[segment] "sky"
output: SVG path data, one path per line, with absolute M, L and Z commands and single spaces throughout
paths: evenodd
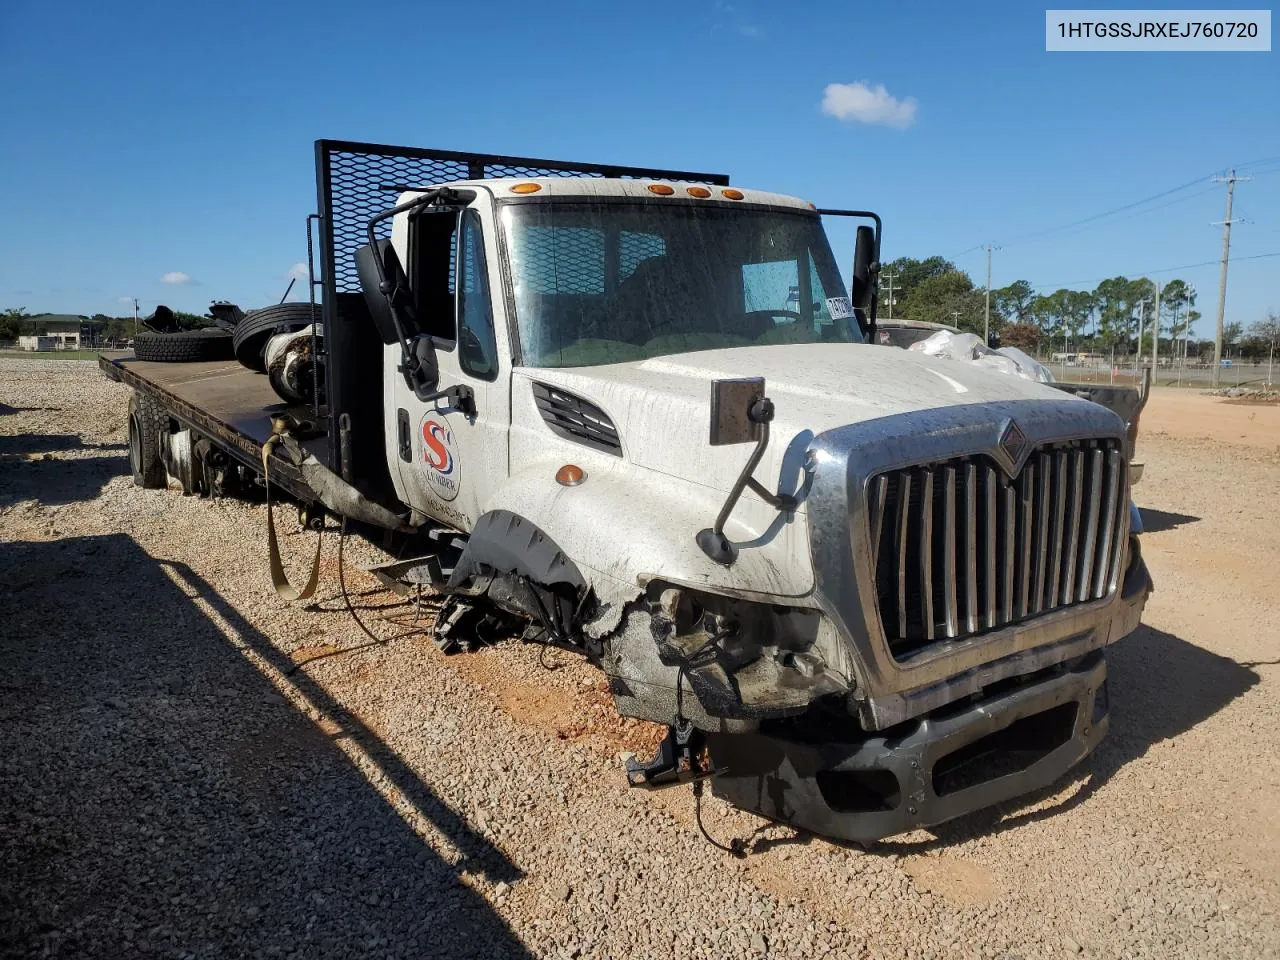
M 136 296 L 147 314 L 158 302 L 201 313 L 213 298 L 254 307 L 277 301 L 306 254 L 305 217 L 315 209 L 313 140 L 333 138 L 506 154 L 725 172 L 738 184 L 801 196 L 822 206 L 872 208 L 885 218 L 883 257 L 945 255 L 983 284 L 989 242 L 994 287 L 1022 278 L 1047 292 L 1120 274 L 1193 282 L 1203 318 L 1196 333 L 1211 337 L 1216 305 L 1225 186 L 1210 179 L 1234 166 L 1256 178 L 1237 184 L 1226 320 L 1249 325 L 1280 305 L 1280 248 L 1280 53 L 1047 53 L 1044 8 L 1025 3 L 705 2 L 486 4 L 479 7 L 288 0 L 196 2 L 5 0 L 0 5 L 0 306 L 47 312 L 127 314 Z M 852 227 L 836 220 L 828 228 L 839 261 L 852 258 Z M 1171 190 L 1155 200 L 1066 229 L 1060 228 Z

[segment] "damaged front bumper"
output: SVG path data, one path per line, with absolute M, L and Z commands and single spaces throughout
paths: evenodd
M 726 770 L 712 781 L 714 793 L 733 804 L 771 819 L 836 839 L 862 843 L 941 823 L 1050 784 L 1090 753 L 1106 733 L 1109 721 L 1105 661 L 1100 650 L 963 707 L 941 710 L 902 729 L 864 736 L 850 742 L 816 742 L 799 732 L 790 736 L 784 730 L 729 735 L 707 734 L 713 764 Z
M 712 765 L 725 771 L 712 781 L 714 793 L 745 810 L 835 839 L 864 843 L 959 817 L 1050 785 L 1090 753 L 1107 733 L 1109 717 L 1105 659 L 1097 635 L 1090 635 L 1027 651 L 1007 664 L 993 663 L 951 682 L 979 684 L 956 699 L 957 688 L 948 683 L 942 704 L 887 728 L 867 730 L 855 716 L 815 716 L 763 725 L 757 731 L 732 735 L 707 733 Z M 1134 537 L 1127 575 L 1110 611 L 1111 641 L 1136 629 L 1152 583 Z M 921 695 L 932 700 L 943 692 L 936 687 Z

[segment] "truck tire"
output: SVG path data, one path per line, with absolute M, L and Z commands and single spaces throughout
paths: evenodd
M 215 327 L 174 333 L 139 332 L 134 338 L 134 352 L 137 360 L 159 362 L 189 362 L 223 360 L 230 360 L 233 356 L 232 335 L 226 331 Z
M 313 315 L 313 306 L 309 303 L 283 303 L 248 312 L 237 324 L 232 336 L 235 358 L 245 367 L 259 373 L 266 373 L 263 351 L 269 339 L 277 333 L 290 333 L 305 328 L 319 317 Z
M 135 485 L 148 489 L 161 489 L 167 487 L 167 473 L 160 452 L 162 414 L 153 398 L 136 391 L 130 397 L 128 408 L 128 435 L 129 457 Z

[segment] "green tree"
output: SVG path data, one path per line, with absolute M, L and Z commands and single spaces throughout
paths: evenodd
M 981 335 L 984 322 L 985 292 L 974 288 L 971 278 L 962 271 L 950 270 L 926 278 L 916 285 L 905 301 L 903 315 L 911 319 L 946 324 Z
M 1243 331 L 1243 325 L 1238 321 L 1234 321 L 1224 324 L 1223 330 L 1222 341 L 1224 350 L 1229 347 L 1237 347 L 1240 343 Z
M 1010 324 L 1027 324 L 1031 319 L 1031 305 L 1036 298 L 1035 291 L 1027 281 L 1019 280 L 1004 287 L 992 290 L 992 299 L 993 313 L 998 310 L 1002 320 Z
M 1195 304 L 1195 295 L 1188 284 L 1180 279 L 1174 279 L 1164 286 L 1161 292 L 1161 334 L 1176 338 L 1180 333 L 1185 323 L 1188 309 Z
M 1131 280 L 1121 275 L 1101 282 L 1092 293 L 1098 322 L 1100 344 L 1105 347 L 1113 347 L 1127 352 L 1135 346 L 1141 310 L 1149 317 L 1154 303 L 1154 285 L 1146 279 Z
M 1245 338 L 1242 342 L 1242 352 L 1259 361 L 1273 362 L 1276 349 L 1280 344 L 1280 314 L 1270 310 L 1265 318 L 1251 325 Z
M 920 260 L 909 257 L 900 257 L 884 266 L 880 274 L 880 288 L 883 295 L 887 295 L 888 289 L 887 277 L 891 276 L 894 298 L 899 307 L 893 313 L 911 317 L 901 308 L 921 283 L 937 276 L 958 271 L 954 264 L 940 256 L 933 256 Z
M 29 315 L 24 307 L 18 308 L 6 308 L 0 315 L 0 340 L 15 340 L 24 333 L 25 322 Z

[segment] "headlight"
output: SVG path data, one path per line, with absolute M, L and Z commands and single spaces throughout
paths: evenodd
M 855 686 L 849 657 L 831 622 L 818 610 L 742 600 L 665 584 L 653 584 L 650 589 L 653 635 L 662 663 L 682 669 L 707 712 L 719 716 L 779 716 L 802 711 L 817 697 L 850 692 Z

